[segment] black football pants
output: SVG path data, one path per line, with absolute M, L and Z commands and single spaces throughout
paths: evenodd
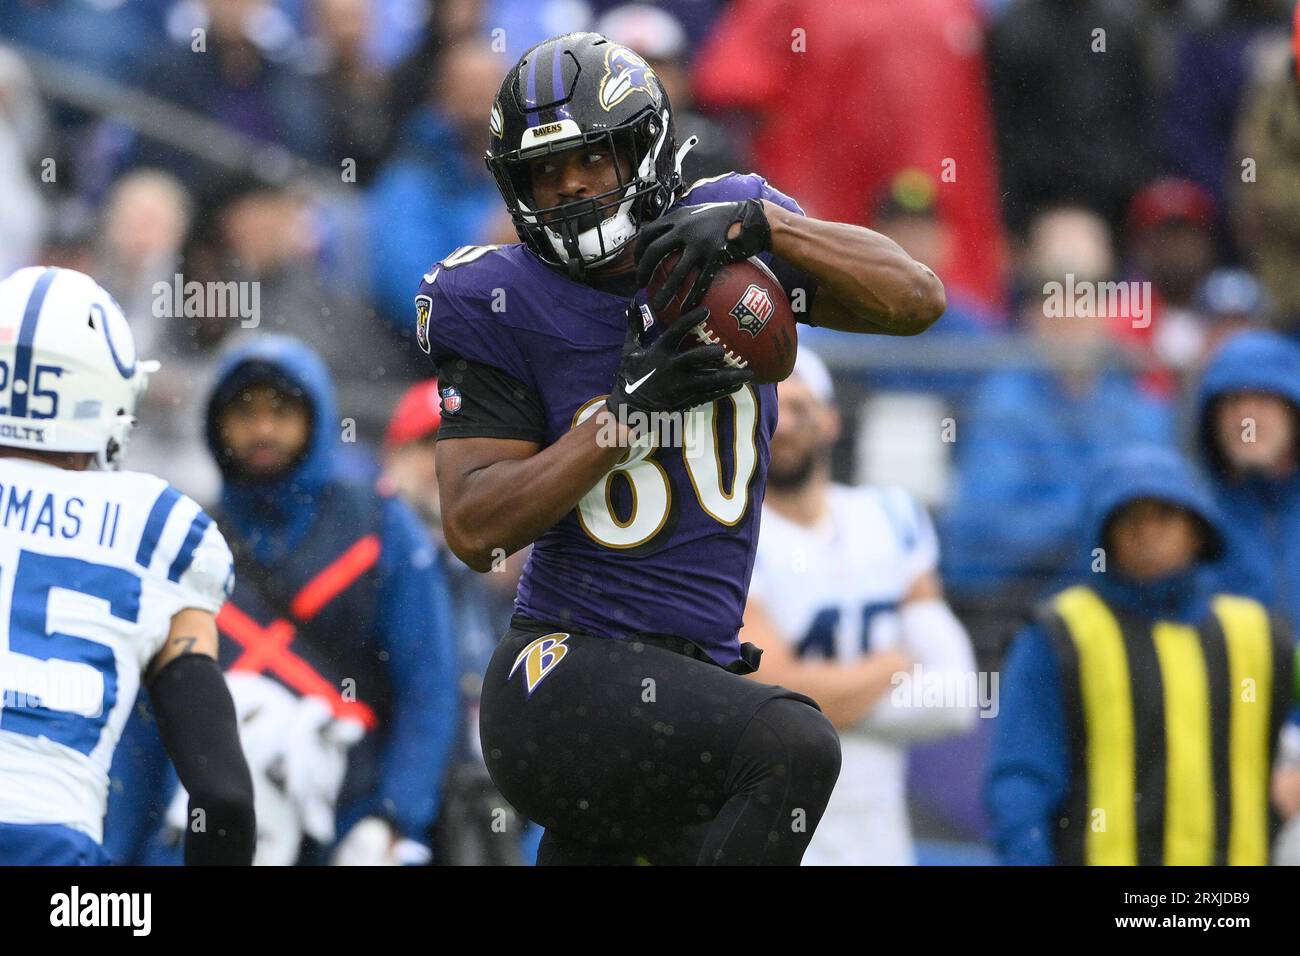
M 485 759 L 495 785 L 513 808 L 545 828 L 538 864 L 688 864 L 715 865 L 798 864 L 829 799 L 841 765 L 838 733 L 810 698 L 781 687 L 760 684 L 722 669 L 690 644 L 675 640 L 618 641 L 562 630 L 517 615 L 492 656 L 481 697 L 480 732 Z

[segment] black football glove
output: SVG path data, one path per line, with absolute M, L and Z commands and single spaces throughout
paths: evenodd
M 755 377 L 751 370 L 732 367 L 725 361 L 725 348 L 719 344 L 702 345 L 679 353 L 678 348 L 687 335 L 709 317 L 708 309 L 700 307 L 683 314 L 651 344 L 645 346 L 642 313 L 634 303 L 629 310 L 629 329 L 620 366 L 606 404 L 623 422 L 628 422 L 627 413 L 633 410 L 648 413 L 681 411 L 715 401 L 736 391 Z
M 638 287 L 646 288 L 656 268 L 663 258 L 677 249 L 681 249 L 681 257 L 650 304 L 656 311 L 665 307 L 693 269 L 700 268 L 700 273 L 683 304 L 683 311 L 691 309 L 705 292 L 713 278 L 725 264 L 737 262 L 771 249 L 771 230 L 761 199 L 713 203 L 684 207 L 651 222 L 640 230 L 635 248 Z M 731 241 L 726 238 L 731 225 L 741 223 L 740 235 Z

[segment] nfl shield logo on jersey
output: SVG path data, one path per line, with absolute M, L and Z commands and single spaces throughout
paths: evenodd
M 740 329 L 756 337 L 774 313 L 774 305 L 767 290 L 754 284 L 750 284 L 734 307 L 730 310 L 730 314 L 737 320 Z
M 459 412 L 462 406 L 462 398 L 461 394 L 457 388 L 453 386 L 448 386 L 440 389 L 441 405 L 442 414 L 453 415 Z

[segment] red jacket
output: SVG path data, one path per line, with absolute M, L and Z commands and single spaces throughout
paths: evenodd
M 982 48 L 984 29 L 971 0 L 873 0 L 848 3 L 819 0 L 736 0 L 720 17 L 697 59 L 694 80 L 697 99 L 710 107 L 755 110 L 762 124 L 755 141 L 755 169 L 818 218 L 869 225 L 875 203 L 892 174 L 915 166 L 939 180 L 939 213 L 953 233 L 952 262 L 932 264 L 941 277 L 994 304 L 1002 301 L 1003 242 L 994 146 Z M 954 160 L 955 181 L 944 182 L 945 160 Z

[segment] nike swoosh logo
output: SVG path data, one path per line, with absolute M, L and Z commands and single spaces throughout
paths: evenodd
M 432 273 L 428 273 L 423 276 L 424 283 L 432 284 L 435 282 L 441 268 L 437 268 Z
M 728 205 L 728 203 L 718 202 L 712 202 L 695 205 L 688 214 L 688 216 L 692 216 L 699 212 L 709 209 L 724 205 Z
M 625 394 L 632 394 L 638 387 L 654 374 L 657 369 L 652 369 L 634 383 L 630 383 L 625 378 Z

